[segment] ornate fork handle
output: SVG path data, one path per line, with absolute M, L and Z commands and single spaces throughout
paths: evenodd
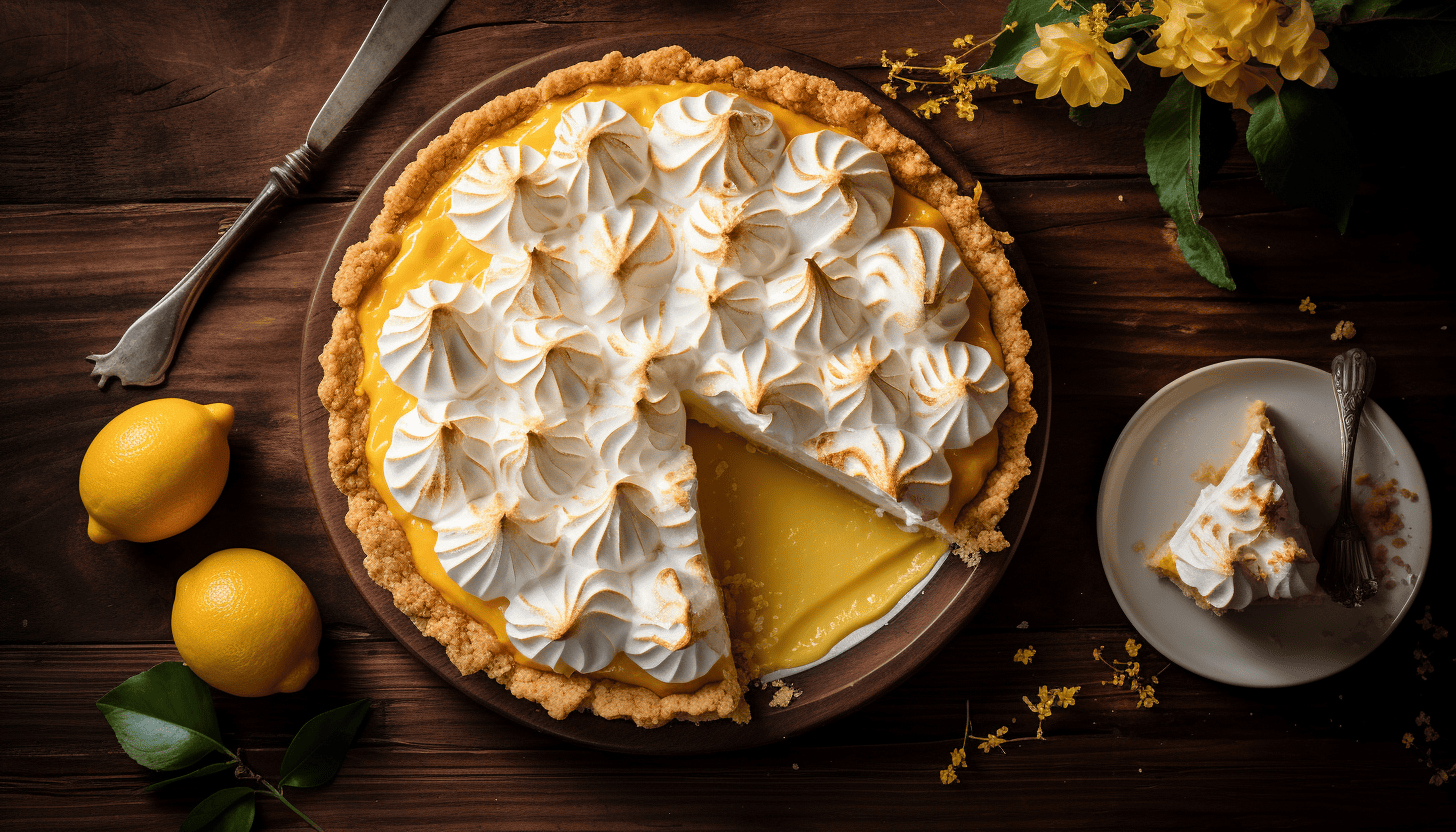
M 271 208 L 282 198 L 296 198 L 318 161 L 319 154 L 307 142 L 286 156 L 281 165 L 272 167 L 263 189 L 194 267 L 168 292 L 129 327 L 115 347 L 106 354 L 86 357 L 95 364 L 90 375 L 99 376 L 99 386 L 103 387 L 114 376 L 124 385 L 153 386 L 164 381 L 187 321 L 203 290 L 222 267 L 239 244 L 258 229 Z
M 1355 347 L 1334 358 L 1331 367 L 1334 393 L 1339 411 L 1342 442 L 1342 485 L 1339 517 L 1344 520 L 1349 514 L 1351 481 L 1354 452 L 1361 417 L 1367 399 L 1373 385 L 1376 364 L 1375 359 L 1359 347 Z
M 1351 483 L 1354 453 L 1360 419 L 1374 379 L 1375 360 L 1357 346 L 1334 358 L 1331 367 L 1334 393 L 1339 415 L 1342 440 L 1342 483 L 1338 515 L 1327 536 L 1317 581 L 1334 600 L 1346 606 L 1358 606 L 1375 594 L 1378 585 L 1366 542 L 1351 512 Z

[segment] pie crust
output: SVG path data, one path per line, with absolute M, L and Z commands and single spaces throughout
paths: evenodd
M 582 709 L 606 718 L 630 718 L 643 727 L 656 727 L 674 719 L 698 721 L 728 717 L 744 723 L 750 718 L 742 694 L 748 680 L 731 673 L 690 693 L 661 696 L 643 687 L 580 675 L 566 676 L 518 664 L 492 632 L 449 602 L 416 571 L 409 541 L 370 481 L 366 453 L 370 403 L 359 387 L 363 364 L 357 304 L 367 287 L 386 271 L 400 249 L 399 231 L 480 144 L 533 114 L 543 103 L 593 84 L 669 83 L 675 81 L 726 84 L 749 96 L 775 103 L 825 124 L 847 130 L 885 158 L 895 183 L 941 212 L 951 229 L 965 265 L 991 298 L 991 325 L 1002 350 L 1010 388 L 1007 409 L 998 420 L 999 458 L 976 497 L 964 508 L 951 536 L 961 557 L 974 567 L 981 552 L 1003 550 L 1009 543 L 996 526 L 1008 509 L 1008 499 L 1031 468 L 1024 447 L 1037 416 L 1030 402 L 1032 375 L 1026 360 L 1031 341 L 1020 320 L 1027 298 L 1001 248 L 1011 238 L 991 229 L 982 218 L 975 199 L 964 195 L 917 144 L 894 129 L 865 95 L 840 89 L 829 80 L 780 67 L 753 71 L 735 56 L 707 62 L 674 45 L 630 58 L 617 53 L 552 72 L 533 87 L 516 90 L 456 119 L 447 133 L 433 140 L 385 193 L 383 211 L 372 221 L 368 240 L 350 246 L 335 277 L 331 296 L 340 308 L 320 360 L 324 374 L 318 393 L 329 414 L 329 468 L 335 484 L 349 500 L 345 523 L 360 539 L 369 576 L 392 594 L 395 603 L 424 634 L 438 640 L 462 675 L 483 671 L 516 696 L 538 703 L 556 720 Z

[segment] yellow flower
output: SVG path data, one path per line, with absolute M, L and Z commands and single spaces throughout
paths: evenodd
M 961 766 L 965 765 L 965 751 L 964 747 L 959 747 L 951 751 L 951 760 L 952 766 Z
M 1414 745 L 1415 739 L 1411 733 L 1407 732 L 1402 736 L 1402 742 L 1405 748 L 1409 749 Z
M 1129 657 L 1136 657 L 1143 646 L 1130 637 L 1125 644 L 1125 651 Z
M 1059 688 L 1056 693 L 1057 697 L 1057 704 L 1064 709 L 1075 705 L 1075 696 L 1080 690 L 1080 686 Z
M 1352 339 L 1356 334 L 1356 330 L 1353 322 L 1342 320 L 1337 323 L 1334 332 L 1330 335 L 1331 340 Z
M 1030 664 L 1036 651 L 1033 647 L 1029 647 L 1017 650 L 1013 658 L 1013 661 L 1026 665 Z
M 1037 85 L 1036 98 L 1043 99 L 1060 93 L 1071 106 L 1111 104 L 1119 103 L 1130 86 L 1105 49 L 1090 35 L 1070 22 L 1036 27 L 1041 46 L 1024 53 L 1014 72 L 1021 79 Z
M 1299 311 L 1314 314 L 1317 307 L 1317 305 L 1312 301 L 1310 296 L 1306 296 L 1301 302 L 1299 306 Z
M 954 765 L 939 771 L 941 784 L 949 785 L 957 782 L 959 778 L 955 771 Z
M 1305 0 L 1296 0 L 1288 4 L 1275 0 L 1200 0 L 1206 12 L 1198 22 L 1212 33 L 1244 43 L 1258 61 L 1278 67 L 1286 80 L 1302 80 L 1312 86 L 1321 83 L 1330 70 L 1321 50 L 1329 46 L 1327 36 L 1316 29 L 1311 4 Z
M 1104 646 L 1100 646 L 1094 649 L 1093 654 L 1094 660 L 1101 661 L 1102 659 L 1102 651 L 1104 648 Z

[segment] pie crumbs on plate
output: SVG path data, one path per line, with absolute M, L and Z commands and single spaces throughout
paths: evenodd
M 389 190 L 367 241 L 351 246 L 334 280 L 336 315 L 318 395 L 330 412 L 330 471 L 350 506 L 345 522 L 361 541 L 369 574 L 465 674 L 481 671 L 559 719 L 578 709 L 652 728 L 671 720 L 746 719 L 744 645 L 753 634 L 728 630 L 724 578 L 698 517 L 698 479 L 707 475 L 685 442 L 687 417 L 751 441 L 909 528 L 952 542 L 968 562 L 1008 544 L 996 526 L 1029 465 L 1024 444 L 1035 419 L 1021 310 L 1027 298 L 976 205 L 863 96 L 790 69 L 748 70 L 737 57 L 705 62 L 671 46 L 631 58 L 616 54 L 561 70 L 460 117 L 420 153 Z

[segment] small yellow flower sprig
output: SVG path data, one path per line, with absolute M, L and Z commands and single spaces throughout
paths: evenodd
M 881 92 L 895 100 L 902 91 L 906 93 L 922 92 L 928 95 L 927 99 L 914 107 L 912 111 L 919 117 L 927 119 L 941 112 L 942 106 L 954 102 L 956 116 L 969 122 L 974 120 L 978 106 L 974 101 L 975 95 L 982 90 L 995 91 L 998 80 L 986 74 L 966 71 L 968 57 L 973 53 L 995 42 L 1000 35 L 1015 30 L 1016 22 L 1005 25 L 997 34 L 978 41 L 973 34 L 955 38 L 951 47 L 962 51 L 953 55 L 943 55 L 943 62 L 937 66 L 911 65 L 910 60 L 920 55 L 912 48 L 904 49 L 904 60 L 894 60 L 882 49 L 881 66 L 889 70 L 887 82 L 881 86 Z M 896 83 L 904 84 L 903 91 Z
M 1120 687 L 1126 685 L 1129 690 L 1138 694 L 1139 700 L 1137 707 L 1150 709 L 1160 702 L 1155 695 L 1155 685 L 1159 684 L 1158 675 L 1153 675 L 1145 681 L 1141 676 L 1142 669 L 1139 662 L 1134 660 L 1143 646 L 1130 637 L 1125 643 L 1124 648 L 1129 660 L 1108 660 L 1103 657 L 1104 645 L 1093 650 L 1093 658 L 1101 662 L 1113 671 L 1112 679 L 1100 681 L 1102 685 L 1110 684 Z

